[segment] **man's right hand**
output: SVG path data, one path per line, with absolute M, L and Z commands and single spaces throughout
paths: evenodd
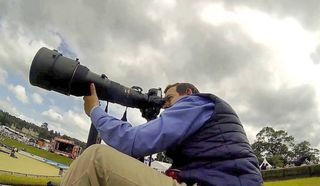
M 98 99 L 94 83 L 91 83 L 90 85 L 90 89 L 91 95 L 89 96 L 85 96 L 83 97 L 84 103 L 84 109 L 86 114 L 90 117 L 90 113 L 93 107 L 94 108 L 95 106 L 99 106 L 99 99 Z

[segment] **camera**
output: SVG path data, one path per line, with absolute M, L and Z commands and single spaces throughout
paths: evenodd
M 73 60 L 64 56 L 56 50 L 51 50 L 47 48 L 43 47 L 36 54 L 32 62 L 29 75 L 29 80 L 32 85 L 40 87 L 47 90 L 52 90 L 66 95 L 83 96 L 90 95 L 90 83 L 94 83 L 96 87 L 97 95 L 99 99 L 118 104 L 128 107 L 137 108 L 142 112 L 142 116 L 148 120 L 156 118 L 160 111 L 164 103 L 164 99 L 162 97 L 162 93 L 160 88 L 153 88 L 148 91 L 148 93 L 142 93 L 142 89 L 138 87 L 129 88 L 108 79 L 106 75 L 99 75 L 91 71 L 85 66 L 81 65 L 78 59 Z

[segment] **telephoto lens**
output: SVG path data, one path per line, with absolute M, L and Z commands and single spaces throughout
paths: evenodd
M 152 107 L 161 107 L 163 103 L 162 97 L 154 96 L 151 97 L 134 89 L 126 87 L 116 82 L 110 80 L 104 75 L 99 75 L 90 71 L 88 68 L 80 64 L 79 60 L 75 60 L 65 57 L 56 50 L 51 50 L 47 48 L 43 47 L 36 54 L 32 62 L 29 75 L 29 80 L 32 85 L 40 87 L 47 90 L 52 90 L 66 95 L 83 96 L 90 95 L 90 83 L 95 83 L 97 94 L 99 99 L 108 101 L 114 103 L 120 104 L 124 106 L 142 109 Z

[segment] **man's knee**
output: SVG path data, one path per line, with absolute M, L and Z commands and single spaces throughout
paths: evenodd
M 94 144 L 89 147 L 83 152 L 82 156 L 90 157 L 90 159 L 95 159 L 95 161 L 102 161 L 99 159 L 104 158 L 102 159 L 107 159 L 116 155 L 120 155 L 123 154 L 113 148 L 107 145 L 101 144 Z
M 109 148 L 110 148 L 109 146 L 101 144 L 94 144 L 92 145 L 86 149 L 83 153 L 84 154 L 95 154 L 99 151 L 104 151 Z
M 95 151 L 97 149 L 101 148 L 106 147 L 106 145 L 100 144 L 94 144 L 90 146 L 84 151 Z

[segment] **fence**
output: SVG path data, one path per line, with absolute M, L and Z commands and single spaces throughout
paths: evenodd
M 28 174 L 15 172 L 3 170 L 0 170 L 0 174 L 5 174 L 17 176 L 31 177 L 36 178 L 59 178 L 62 176 L 50 176 L 42 175 Z
M 287 179 L 307 177 L 320 176 L 320 166 L 319 164 L 317 165 L 312 165 L 295 167 L 287 168 L 276 169 L 260 171 L 262 172 L 263 179 L 266 181 L 277 180 L 283 180 Z

